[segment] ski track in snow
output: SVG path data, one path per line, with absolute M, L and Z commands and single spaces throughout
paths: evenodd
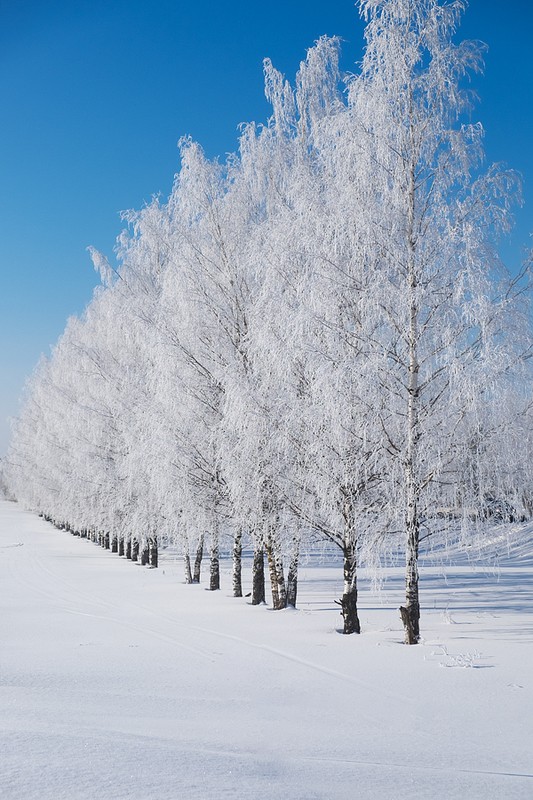
M 352 759 L 342 759 L 313 757 L 313 761 L 328 763 L 350 764 L 375 767 L 379 768 L 405 770 L 428 773 L 447 773 L 471 775 L 494 776 L 510 778 L 533 778 L 533 774 L 487 770 L 461 769 L 455 769 L 452 767 L 429 767 L 412 764 L 393 763 L 387 762 L 367 761 Z

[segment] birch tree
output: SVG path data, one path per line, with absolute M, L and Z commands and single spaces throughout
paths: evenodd
M 406 555 L 406 601 L 401 610 L 407 644 L 418 642 L 420 613 L 418 559 L 422 530 L 430 527 L 442 488 L 451 479 L 452 465 L 461 441 L 464 417 L 479 412 L 487 385 L 494 386 L 510 371 L 519 372 L 524 362 L 506 333 L 504 320 L 518 313 L 510 295 L 494 280 L 498 264 L 494 244 L 494 232 L 508 229 L 510 200 L 515 188 L 513 175 L 495 167 L 480 175 L 482 126 L 462 123 L 461 115 L 469 105 L 462 84 L 469 71 L 481 69 L 480 46 L 469 41 L 456 45 L 453 39 L 464 2 L 441 3 L 436 0 L 361 0 L 358 7 L 367 21 L 365 53 L 360 74 L 350 85 L 349 101 L 358 140 L 362 144 L 359 165 L 370 184 L 364 236 L 368 236 L 376 289 L 373 304 L 380 317 L 380 327 L 371 338 L 373 359 L 383 399 L 380 415 L 384 446 L 390 460 L 389 494 L 397 508 L 396 523 L 404 532 Z

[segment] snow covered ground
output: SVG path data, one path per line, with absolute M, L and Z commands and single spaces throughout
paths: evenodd
M 163 555 L 159 571 L 141 568 L 51 526 L 12 503 L 1 502 L 0 511 L 0 794 L 3 800 L 115 800 L 232 800 L 289 797 L 293 800 L 482 800 L 533 799 L 533 553 L 522 548 L 510 553 L 497 571 L 465 564 L 444 570 L 431 566 L 423 571 L 423 644 L 404 647 L 398 611 L 402 587 L 401 570 L 391 569 L 385 590 L 376 596 L 364 582 L 361 593 L 362 636 L 339 636 L 339 610 L 332 600 L 340 595 L 340 567 L 307 564 L 301 571 L 299 611 L 274 612 L 230 597 L 229 563 L 224 564 L 222 592 L 182 584 L 181 564 Z

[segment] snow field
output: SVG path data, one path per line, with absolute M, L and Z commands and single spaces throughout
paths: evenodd
M 511 554 L 497 572 L 475 567 L 424 568 L 422 576 L 423 644 L 406 647 L 397 609 L 402 599 L 402 570 L 390 569 L 384 592 L 375 595 L 363 579 L 360 596 L 362 636 L 339 636 L 341 617 L 333 601 L 342 589 L 342 567 L 305 564 L 300 575 L 299 611 L 274 612 L 230 597 L 230 562 L 223 563 L 222 592 L 182 584 L 182 564 L 164 553 L 159 570 L 146 570 L 56 529 L 12 503 L 0 503 L 0 708 L 0 795 L 3 800 L 175 800 L 289 796 L 295 800 L 381 800 L 528 799 L 533 797 L 533 559 Z

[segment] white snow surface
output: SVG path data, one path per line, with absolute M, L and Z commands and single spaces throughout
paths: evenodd
M 342 588 L 342 565 L 309 560 L 301 568 L 298 611 L 274 612 L 231 597 L 230 562 L 223 561 L 223 589 L 216 593 L 183 583 L 182 563 L 171 552 L 163 553 L 159 570 L 145 569 L 51 526 L 13 503 L 0 502 L 0 795 L 3 800 L 196 800 L 289 797 L 293 800 L 533 799 L 533 563 L 526 530 L 496 570 L 479 563 L 422 569 L 422 644 L 412 647 L 404 646 L 398 608 L 402 600 L 402 571 L 391 567 L 384 590 L 376 594 L 363 579 L 360 595 L 361 636 L 339 635 L 339 609 L 333 602 Z

